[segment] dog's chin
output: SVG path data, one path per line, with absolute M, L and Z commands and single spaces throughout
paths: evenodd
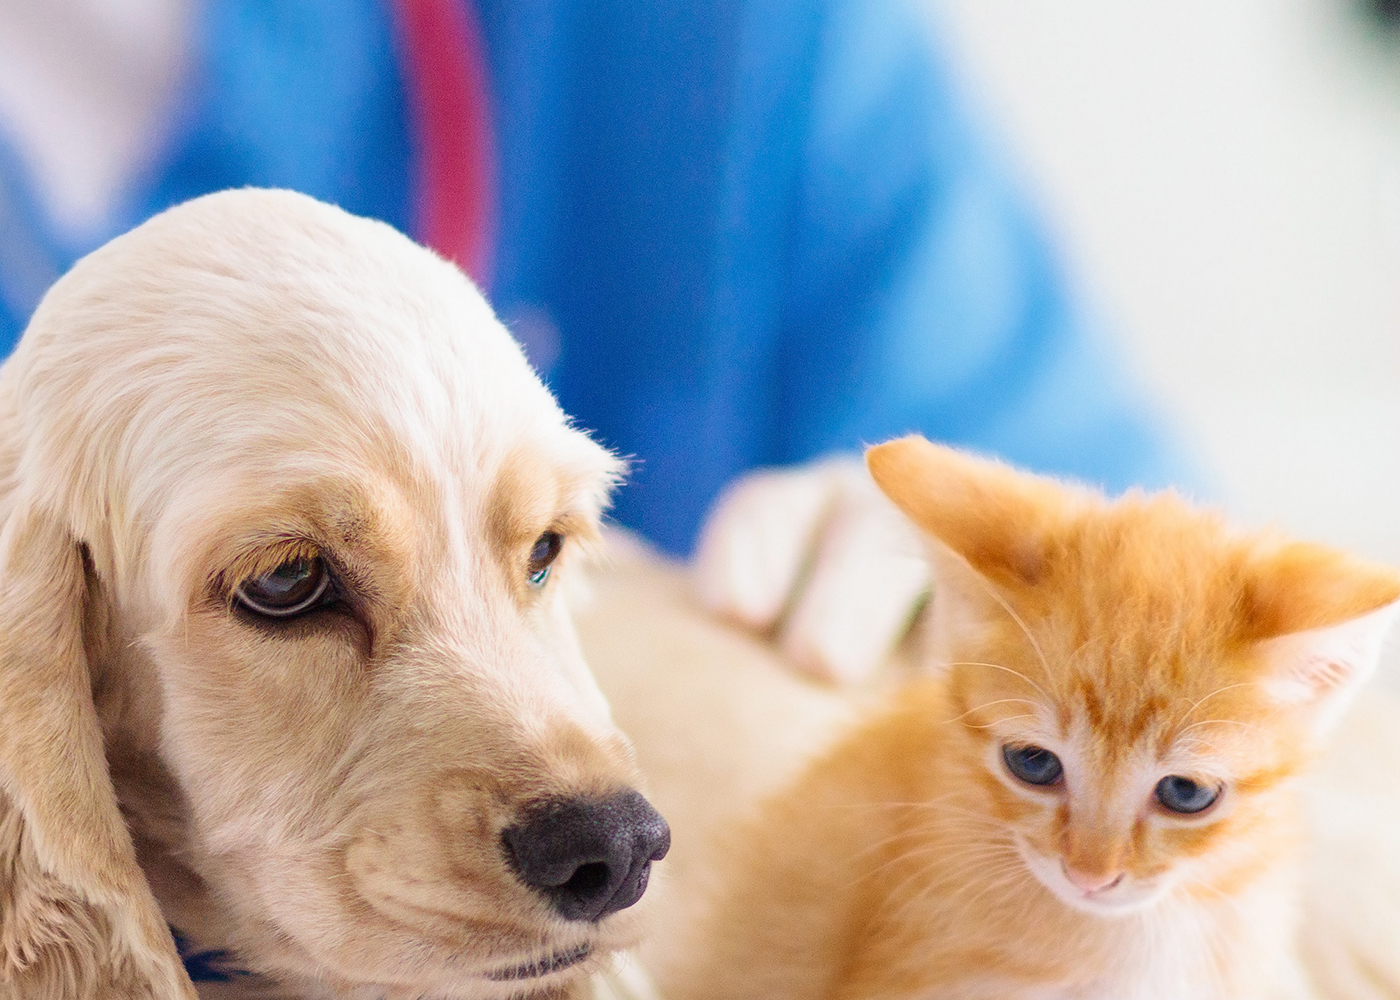
M 267 953 L 244 952 L 234 958 L 233 967 L 259 970 L 266 979 L 299 990 L 295 995 L 342 1000 L 513 1000 L 540 995 L 564 995 L 568 988 L 607 966 L 613 954 L 632 946 L 639 936 L 634 920 L 613 918 L 594 924 L 583 923 L 503 930 L 488 942 L 478 933 L 444 934 L 442 925 L 424 927 L 404 921 L 381 921 L 376 928 L 361 921 L 357 945 L 328 952 L 307 942 L 295 944 L 287 934 Z
M 539 995 L 558 996 L 561 991 L 598 971 L 605 966 L 613 952 L 611 948 L 589 939 L 565 946 L 547 946 L 535 952 L 526 952 L 481 963 L 474 956 L 470 968 L 446 966 L 435 970 L 421 969 L 419 975 L 394 976 L 390 981 L 354 977 L 334 976 L 329 979 L 303 974 L 277 977 L 283 985 L 298 985 L 305 996 L 312 997 L 334 997 L 338 1000 L 396 1000 L 401 997 L 412 997 L 416 1000 L 518 1000 Z
M 570 947 L 543 950 L 509 959 L 449 985 L 437 985 L 424 989 L 412 988 L 412 994 L 425 1000 L 512 1000 L 539 995 L 557 995 L 559 990 L 589 976 L 603 966 L 611 952 L 599 949 L 593 942 L 584 941 Z M 385 996 L 399 995 L 391 992 Z
M 561 989 L 588 977 L 606 966 L 616 948 L 593 936 L 566 943 L 550 943 L 538 948 L 503 957 L 480 960 L 473 956 L 472 969 L 454 970 L 444 978 L 426 977 L 433 981 L 411 984 L 413 996 L 431 1000 L 510 1000 L 547 993 L 552 996 Z
M 531 985 L 538 981 L 559 979 L 567 973 L 572 976 L 588 971 L 582 967 L 595 965 L 590 960 L 594 957 L 595 947 L 591 942 L 584 941 L 572 947 L 533 955 L 516 962 L 504 964 L 485 973 L 484 978 L 493 982 L 523 986 Z

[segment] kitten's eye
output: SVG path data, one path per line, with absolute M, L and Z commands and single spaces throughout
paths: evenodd
M 1190 814 L 1199 813 L 1210 807 L 1219 797 L 1221 790 L 1218 786 L 1204 785 L 1182 776 L 1172 775 L 1159 780 L 1155 791 L 1156 797 L 1162 806 L 1175 813 Z
M 559 532 L 547 531 L 537 539 L 530 553 L 527 572 L 530 585 L 541 588 L 547 579 L 552 565 L 561 551 L 564 538 Z
M 1015 777 L 1031 785 L 1044 786 L 1052 785 L 1059 781 L 1063 773 L 1063 769 L 1060 759 L 1051 751 L 1032 745 L 1017 746 L 1007 745 L 1003 747 L 1003 758 L 1008 768 Z
M 243 581 L 235 591 L 235 599 L 247 609 L 261 615 L 276 618 L 287 618 L 313 609 L 322 604 L 330 589 L 330 575 L 322 558 L 318 557 L 300 557 L 286 562 L 269 572 Z

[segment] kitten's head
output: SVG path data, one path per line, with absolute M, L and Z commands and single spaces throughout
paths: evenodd
M 1009 832 L 1028 868 L 1060 901 L 1105 916 L 1139 910 L 1174 890 L 1206 896 L 1235 893 L 1290 850 L 1291 780 L 1309 761 L 1322 737 L 1375 664 L 1381 640 L 1400 600 L 1400 575 L 1318 546 L 1229 532 L 1216 515 L 1192 508 L 1173 494 L 1130 494 L 1116 501 L 911 437 L 871 448 L 867 463 L 880 486 L 930 538 L 936 581 L 932 613 L 933 657 L 944 671 L 957 725 L 950 726 L 993 821 Z

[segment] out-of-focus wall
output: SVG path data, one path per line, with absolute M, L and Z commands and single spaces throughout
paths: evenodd
M 1272 523 L 1400 565 L 1400 38 L 1389 43 L 1344 0 L 1179 0 L 1170 4 L 1137 4 L 1111 0 L 928 0 L 936 31 L 1005 141 L 1079 278 L 1121 342 L 1147 388 L 1178 423 L 1228 509 L 1248 523 Z

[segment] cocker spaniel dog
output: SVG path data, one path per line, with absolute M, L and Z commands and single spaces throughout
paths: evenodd
M 230 988 L 265 996 L 464 999 L 575 995 L 588 973 L 638 935 L 634 904 L 669 843 L 668 827 L 637 790 L 632 757 L 584 663 L 560 591 L 580 545 L 592 537 L 619 463 L 568 422 L 481 296 L 456 268 L 382 225 L 288 192 L 245 190 L 206 196 L 157 217 L 84 259 L 48 293 L 0 379 L 0 997 L 193 998 L 171 931 L 247 974 Z

